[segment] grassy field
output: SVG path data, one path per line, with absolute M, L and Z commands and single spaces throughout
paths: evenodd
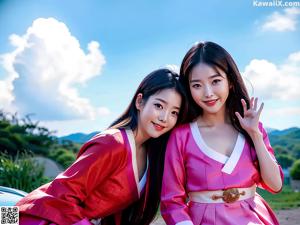
M 284 186 L 282 192 L 281 192 L 278 194 L 272 194 L 264 190 L 260 189 L 258 189 L 258 193 L 265 199 L 274 210 L 284 209 L 288 209 L 293 208 L 300 207 L 300 192 L 295 192 L 288 186 Z

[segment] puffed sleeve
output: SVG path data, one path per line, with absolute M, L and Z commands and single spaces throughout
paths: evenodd
M 275 156 L 273 148 L 271 146 L 268 135 L 264 128 L 263 127 L 262 123 L 259 123 L 259 128 L 263 136 L 263 139 L 266 147 L 273 160 L 277 163 L 280 171 L 280 174 L 282 183 L 283 185 L 283 181 L 284 177 L 283 172 L 281 167 L 278 163 Z M 275 191 L 270 188 L 270 187 L 266 185 L 262 179 L 263 178 L 261 178 L 258 184 L 258 186 L 272 193 L 279 193 L 282 189 L 282 188 L 278 191 L 275 192 Z
M 104 135 L 86 143 L 81 149 L 77 160 L 68 168 L 62 173 L 57 176 L 53 181 L 38 188 L 17 203 L 21 213 L 35 216 L 46 219 L 58 224 L 69 224 L 84 225 L 89 224 L 89 222 L 84 214 L 83 203 L 85 199 L 93 190 L 97 186 L 103 182 L 112 172 L 118 164 L 119 154 L 118 154 L 122 149 L 123 145 L 116 140 L 112 135 Z
M 161 213 L 167 225 L 193 225 L 188 212 L 188 208 L 186 203 L 187 195 L 185 189 L 186 175 L 184 162 L 183 147 L 180 141 L 180 134 L 178 130 L 174 130 L 170 136 L 167 147 L 166 151 L 164 171 L 163 177 L 161 197 Z

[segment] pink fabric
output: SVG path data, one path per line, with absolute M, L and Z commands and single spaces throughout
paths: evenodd
M 22 215 L 21 213 L 19 223 L 21 225 L 57 225 L 46 220 L 33 216 L 27 215 Z
M 54 223 L 52 223 L 49 221 L 42 219 L 41 218 L 28 215 L 21 215 L 20 218 L 19 224 L 22 225 L 58 225 Z M 73 224 L 71 225 L 93 225 L 92 222 L 91 224 L 87 218 L 85 218 L 80 221 Z
M 166 155 L 161 198 L 161 212 L 164 219 L 168 225 L 172 225 L 183 221 L 190 220 L 196 225 L 230 225 L 234 224 L 245 225 L 251 222 L 254 224 L 266 224 L 268 225 L 279 224 L 277 219 L 272 210 L 264 200 L 258 195 L 252 198 L 232 203 L 205 203 L 187 202 L 187 196 L 189 192 L 226 189 L 236 187 L 249 187 L 256 184 L 271 192 L 273 192 L 267 185 L 263 183 L 259 171 L 255 149 L 252 149 L 247 141 L 244 142 L 242 152 L 239 159 L 232 172 L 229 174 L 222 172 L 224 164 L 210 157 L 202 151 L 195 141 L 191 128 L 191 124 L 185 124 L 173 130 L 169 140 Z M 266 133 L 260 123 L 260 128 L 263 133 L 265 142 L 270 154 L 275 155 L 271 147 Z M 280 167 L 282 179 L 284 175 Z

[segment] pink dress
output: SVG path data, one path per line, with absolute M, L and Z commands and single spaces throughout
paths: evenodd
M 231 225 L 235 224 L 239 225 L 258 224 L 274 225 L 279 223 L 273 211 L 261 196 L 256 193 L 254 197 L 232 203 L 200 203 L 189 201 L 187 202 L 188 193 L 193 192 L 219 190 L 231 188 L 246 188 L 255 185 L 274 193 L 262 180 L 259 171 L 259 167 L 256 152 L 245 139 L 242 134 L 239 134 L 233 151 L 230 157 L 228 157 L 215 151 L 205 144 L 199 130 L 196 122 L 182 125 L 173 130 L 168 143 L 165 161 L 165 165 L 161 198 L 161 213 L 165 221 L 169 225 Z M 266 147 L 275 160 L 273 149 L 271 148 L 267 134 L 260 122 L 259 127 L 262 133 Z M 283 176 L 281 167 L 279 166 L 282 180 Z

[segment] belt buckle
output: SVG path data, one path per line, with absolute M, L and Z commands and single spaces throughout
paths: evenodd
M 238 188 L 228 188 L 230 189 L 223 190 L 223 192 L 221 196 L 215 195 L 211 196 L 212 201 L 213 200 L 216 200 L 221 198 L 224 202 L 228 203 L 232 203 L 238 200 L 241 195 L 245 195 L 246 193 L 245 191 L 239 192 Z
M 229 188 L 231 189 L 227 189 L 223 191 L 223 193 L 222 198 L 224 202 L 228 203 L 232 203 L 238 200 L 240 196 L 241 195 L 244 193 L 239 193 L 238 189 L 236 188 Z

